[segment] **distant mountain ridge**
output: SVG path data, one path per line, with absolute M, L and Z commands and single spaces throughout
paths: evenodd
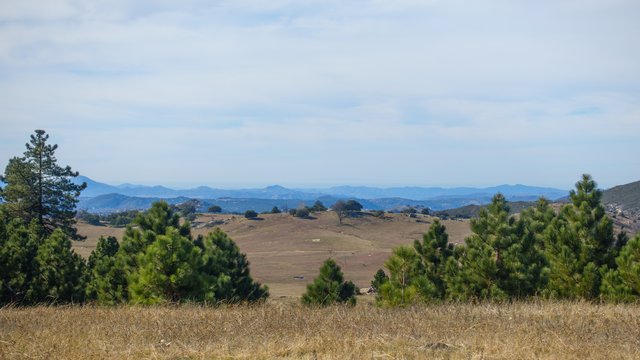
M 76 183 L 86 182 L 88 186 L 82 193 L 78 208 L 94 212 L 110 212 L 137 209 L 146 209 L 154 202 L 162 199 L 174 204 L 193 199 L 199 199 L 202 212 L 212 205 L 220 205 L 225 212 L 243 212 L 247 210 L 268 211 L 275 206 L 281 208 L 295 208 L 303 204 L 310 205 L 318 199 L 328 207 L 340 199 L 354 199 L 360 202 L 365 208 L 373 210 L 397 210 L 408 206 L 436 210 L 450 209 L 470 205 L 480 205 L 489 203 L 494 194 L 501 191 L 510 201 L 531 201 L 543 196 L 551 200 L 567 195 L 567 191 L 557 189 L 517 185 L 504 185 L 486 188 L 459 187 L 450 189 L 437 187 L 403 187 L 381 188 L 358 186 L 342 186 L 323 189 L 291 189 L 276 185 L 255 189 L 218 189 L 202 186 L 190 189 L 173 189 L 163 186 L 148 186 L 131 184 L 111 185 L 95 181 L 87 177 L 80 176 L 75 179 Z
M 483 188 L 462 187 L 454 188 L 428 187 L 400 187 L 382 188 L 358 186 L 342 186 L 323 189 L 290 189 L 278 185 L 274 185 L 259 189 L 218 189 L 202 186 L 191 189 L 173 189 L 162 186 L 148 186 L 129 184 L 115 186 L 97 182 L 87 177 L 79 176 L 74 180 L 78 183 L 85 182 L 89 185 L 82 194 L 83 197 L 92 197 L 110 194 L 119 194 L 137 197 L 185 197 L 205 199 L 225 198 L 290 199 L 315 200 L 324 196 L 330 196 L 340 198 L 375 199 L 388 198 L 401 198 L 411 200 L 424 200 L 478 197 L 479 198 L 491 197 L 496 193 L 500 192 L 508 198 L 518 198 L 522 200 L 534 199 L 543 196 L 551 200 L 566 196 L 568 191 L 559 189 L 519 185 L 505 185 Z

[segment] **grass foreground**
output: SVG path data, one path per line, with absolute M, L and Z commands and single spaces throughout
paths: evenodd
M 462 359 L 510 359 L 543 358 L 574 359 L 595 358 L 640 359 L 640 305 L 599 305 L 581 302 L 537 302 L 502 304 L 452 304 L 416 306 L 402 309 L 387 309 L 364 303 L 351 307 L 308 308 L 289 302 L 270 302 L 262 305 L 225 306 L 214 308 L 191 305 L 156 307 L 101 307 L 89 306 L 6 308 L 0 309 L 0 359 L 122 359 L 139 358 L 170 359 L 264 359 L 280 358 L 303 359 L 407 359 L 437 358 Z

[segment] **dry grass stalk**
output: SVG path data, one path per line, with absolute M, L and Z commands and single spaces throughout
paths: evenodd
M 214 308 L 196 306 L 103 308 L 90 306 L 17 308 L 0 309 L 0 359 L 124 359 L 135 358 L 170 359 L 271 359 L 275 358 L 310 359 L 418 359 L 426 358 L 469 359 L 514 359 L 537 358 L 574 359 L 595 358 L 640 359 L 640 307 L 636 305 L 601 305 L 559 302 L 469 305 L 464 303 L 414 307 L 403 309 L 381 309 L 369 304 L 360 304 L 354 308 L 338 307 L 311 309 L 292 303 L 273 302 L 264 305 L 248 306 L 229 306 Z

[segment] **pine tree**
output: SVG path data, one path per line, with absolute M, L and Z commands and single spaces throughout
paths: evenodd
M 83 258 L 74 252 L 71 247 L 71 240 L 61 229 L 57 229 L 38 247 L 35 259 L 36 275 L 32 282 L 29 296 L 32 302 L 41 303 L 79 303 L 84 302 L 86 290 L 86 264 Z
M 549 281 L 545 294 L 552 297 L 561 298 L 597 298 L 599 294 L 601 275 L 607 271 L 607 267 L 614 264 L 616 249 L 614 245 L 613 224 L 606 214 L 601 202 L 602 192 L 597 189 L 597 185 L 590 176 L 585 174 L 580 182 L 576 183 L 576 190 L 570 192 L 571 204 L 564 206 L 561 212 L 552 222 L 545 232 L 545 254 L 549 262 Z
M 355 296 L 355 285 L 350 281 L 344 281 L 344 276 L 340 268 L 333 259 L 327 259 L 320 268 L 320 273 L 318 277 L 314 279 L 313 283 L 307 285 L 307 290 L 301 299 L 302 303 L 308 305 L 314 305 L 325 306 L 337 303 L 345 303 L 351 305 L 355 305 L 356 301 Z
M 19 305 L 29 303 L 28 292 L 32 281 L 35 276 L 35 258 L 37 250 L 38 239 L 35 237 L 16 219 L 9 221 L 3 209 L 4 206 L 0 206 L 0 305 L 11 303 Z
M 436 293 L 435 285 L 428 283 L 427 279 L 423 275 L 420 279 L 420 272 L 421 268 L 420 259 L 413 247 L 406 246 L 400 246 L 393 249 L 392 255 L 385 261 L 384 265 L 389 271 L 389 280 L 380 287 L 378 299 L 378 304 L 386 306 L 404 306 L 420 300 L 420 293 Z
M 95 300 L 101 304 L 110 305 L 127 302 L 127 282 L 126 275 L 122 268 L 118 266 L 116 255 L 119 249 L 119 245 L 115 237 L 100 237 L 95 250 L 91 254 L 88 261 L 88 266 L 89 278 L 87 286 L 87 297 L 91 300 Z
M 68 166 L 64 167 L 59 166 L 55 157 L 57 146 L 47 144 L 48 136 L 44 130 L 36 130 L 26 145 L 27 150 L 21 158 L 16 157 L 11 159 L 5 170 L 5 174 L 0 179 L 7 184 L 0 193 L 1 198 L 7 203 L 7 210 L 12 217 L 21 218 L 26 225 L 35 220 L 42 232 L 42 237 L 46 237 L 58 228 L 73 239 L 81 239 L 73 225 L 75 224 L 75 208 L 81 191 L 86 188 L 86 183 L 78 185 L 73 183 L 71 179 L 79 175 Z
M 627 301 L 625 302 L 637 301 L 640 297 L 640 235 L 636 235 L 633 239 L 627 242 L 620 251 L 620 253 L 616 259 L 617 269 L 609 270 L 605 275 L 602 282 L 601 289 L 603 299 L 611 301 Z
M 374 290 L 379 291 L 382 285 L 389 280 L 389 278 L 386 274 L 383 269 L 377 269 L 379 270 L 375 273 L 373 281 L 371 282 L 371 286 Z
M 131 302 L 139 304 L 154 304 L 192 300 L 196 301 L 201 299 L 203 284 L 202 278 L 198 270 L 201 265 L 200 249 L 194 246 L 193 242 L 181 235 L 177 229 L 171 227 L 166 229 L 166 234 L 158 235 L 155 241 L 142 252 L 137 255 L 138 270 L 129 274 L 128 279 L 129 298 Z
M 449 243 L 446 228 L 437 218 L 430 227 L 427 233 L 423 235 L 422 242 L 415 240 L 414 245 L 414 249 L 421 259 L 422 265 L 422 271 L 427 280 L 434 285 L 436 289 L 436 293 L 434 297 L 443 299 L 445 291 L 444 275 L 446 262 L 453 254 L 453 245 Z
M 217 302 L 232 303 L 246 301 L 251 302 L 264 299 L 269 295 L 268 288 L 253 280 L 250 274 L 249 263 L 245 254 L 241 253 L 237 246 L 230 237 L 219 228 L 216 229 L 203 238 L 197 240 L 196 244 L 202 251 L 202 265 L 199 270 L 204 277 L 206 292 L 203 296 L 207 302 Z

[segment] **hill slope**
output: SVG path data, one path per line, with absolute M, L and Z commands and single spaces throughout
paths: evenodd
M 628 184 L 620 185 L 604 191 L 603 196 L 603 202 L 606 204 L 615 204 L 619 205 L 624 209 L 640 209 L 640 181 L 636 181 Z

